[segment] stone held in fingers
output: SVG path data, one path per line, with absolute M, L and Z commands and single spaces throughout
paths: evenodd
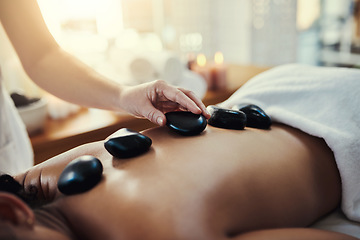
M 247 120 L 245 113 L 239 111 L 221 108 L 214 105 L 209 105 L 207 108 L 211 116 L 208 120 L 208 124 L 215 127 L 227 129 L 243 130 L 245 128 Z
M 169 112 L 165 114 L 167 122 L 166 123 L 167 127 L 168 127 L 175 132 L 181 135 L 188 136 L 192 136 L 200 134 L 205 128 L 206 128 L 207 124 L 206 118 L 202 115 L 198 114 L 195 114 L 191 112 L 179 111 L 175 111 L 177 112 Z
M 152 140 L 148 137 L 140 133 L 127 128 L 123 128 L 116 132 L 116 137 L 112 137 L 107 140 L 104 144 L 107 151 L 113 156 L 121 159 L 125 158 L 129 158 L 137 156 L 147 152 L 152 144 Z
M 65 167 L 58 180 L 58 187 L 59 191 L 66 195 L 70 195 L 82 193 L 87 191 L 91 189 L 97 185 L 100 181 L 102 177 L 103 169 L 102 164 L 99 159 L 89 155 L 84 155 L 73 160 Z
M 247 127 L 257 128 L 262 129 L 269 129 L 272 123 L 271 119 L 261 108 L 256 105 L 252 104 L 240 104 L 233 106 L 233 108 L 231 109 L 243 111 L 246 114 L 247 118 Z

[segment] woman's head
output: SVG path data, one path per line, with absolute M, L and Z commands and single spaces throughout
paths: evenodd
M 13 177 L 7 174 L 1 174 L 0 177 L 0 192 L 8 193 L 12 194 L 16 196 L 22 200 L 30 206 L 33 207 L 36 205 L 36 199 L 37 189 L 35 188 L 31 189 L 31 192 L 26 192 L 21 184 L 16 181 Z
M 33 210 L 30 206 L 35 202 L 36 193 L 29 194 L 24 191 L 22 186 L 9 175 L 4 174 L 0 176 L 0 239 L 48 239 L 69 239 L 67 236 L 57 229 L 53 229 L 41 223 L 40 219 L 36 218 L 35 222 L 35 214 Z
M 31 202 L 32 197 L 25 193 L 21 185 L 14 178 L 9 175 L 5 174 L 1 174 L 0 177 L 0 226 L 0 239 L 17 239 L 16 234 L 16 230 L 24 228 L 28 229 L 32 227 L 34 223 L 34 215 L 32 211 L 26 202 Z
M 35 219 L 34 213 L 30 207 L 23 201 L 18 197 L 11 193 L 0 191 L 0 233 L 1 239 L 18 239 L 14 237 L 19 232 L 28 231 L 32 229 L 34 225 Z

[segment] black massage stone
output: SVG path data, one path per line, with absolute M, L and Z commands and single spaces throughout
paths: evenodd
M 245 113 L 241 112 L 242 111 L 231 110 L 218 107 L 213 105 L 209 105 L 207 108 L 211 116 L 208 120 L 208 124 L 215 127 L 223 128 L 228 129 L 243 130 L 245 127 L 247 120 Z
M 59 178 L 58 183 L 58 187 L 59 191 L 66 195 L 70 195 L 82 193 L 87 191 L 91 189 L 99 183 L 102 177 L 103 167 L 99 159 L 89 155 L 85 155 L 75 159 L 68 164 L 64 169 Z
M 118 131 L 118 136 L 110 139 L 106 141 L 104 145 L 107 151 L 113 156 L 117 158 L 129 158 L 137 156 L 142 154 L 148 151 L 153 141 L 148 137 L 140 133 L 127 128 L 123 128 Z
M 167 120 L 166 125 L 171 129 L 177 133 L 181 135 L 188 136 L 198 135 L 199 134 L 206 128 L 207 124 L 206 118 L 202 115 L 196 114 L 194 114 L 190 112 L 181 111 L 177 111 L 175 112 L 169 112 L 165 114 Z
M 271 118 L 259 107 L 253 104 L 238 104 L 240 105 L 236 105 L 231 109 L 242 111 L 246 114 L 247 118 L 247 122 L 246 126 L 249 127 L 263 129 L 269 129 L 272 123 Z

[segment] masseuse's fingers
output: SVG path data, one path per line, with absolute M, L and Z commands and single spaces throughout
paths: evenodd
M 183 110 L 190 111 L 196 114 L 202 114 L 209 119 L 210 116 L 201 100 L 192 92 L 184 89 L 178 88 L 169 85 L 164 81 L 158 80 L 152 82 L 124 89 L 122 93 L 120 102 L 123 107 L 123 109 L 136 116 L 140 117 L 144 117 L 148 119 L 152 122 L 161 126 L 166 123 L 165 113 L 170 111 Z
M 164 91 L 164 96 L 171 101 L 178 103 L 180 106 L 194 113 L 199 114 L 203 114 L 206 118 L 210 118 L 210 115 L 202 101 L 191 91 L 186 89 L 180 88 L 174 88 L 170 86 L 167 87 L 169 87 L 169 91 Z M 199 107 L 201 111 L 199 113 L 198 111 Z

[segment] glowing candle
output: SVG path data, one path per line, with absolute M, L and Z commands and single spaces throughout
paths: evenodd
M 226 67 L 224 64 L 224 58 L 222 53 L 221 52 L 217 52 L 214 56 L 214 63 L 211 68 L 211 76 L 212 88 L 210 89 L 215 90 L 223 90 L 225 89 L 227 84 L 226 79 Z
M 197 63 L 200 67 L 204 67 L 206 66 L 206 62 L 207 62 L 206 58 L 204 54 L 199 54 L 197 57 Z
M 207 66 L 207 60 L 204 54 L 198 54 L 196 60 L 196 64 L 193 64 L 192 70 L 202 76 L 205 80 L 208 86 L 208 88 L 210 88 L 212 84 L 211 79 L 211 74 L 209 66 Z

